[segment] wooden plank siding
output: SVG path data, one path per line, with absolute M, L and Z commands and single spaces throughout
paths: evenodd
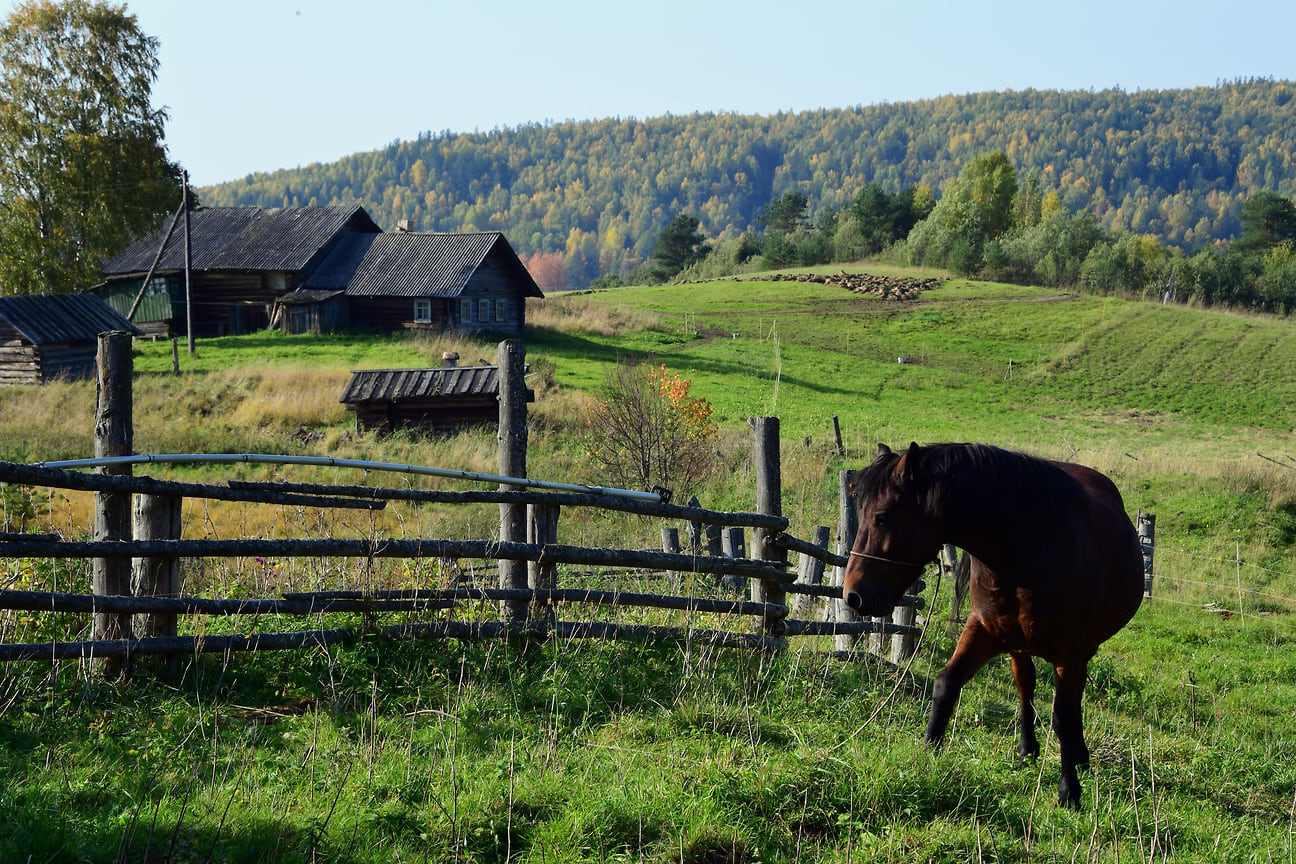
M 354 298 L 348 297 L 347 302 L 348 318 L 352 326 L 360 329 L 386 331 L 393 331 L 405 329 L 444 329 L 454 325 L 450 309 L 451 302 L 444 299 L 436 298 L 430 300 L 430 320 L 426 322 L 415 322 L 414 309 L 416 300 L 427 298 L 398 297 Z
M 383 402 L 359 403 L 354 406 L 357 430 L 387 432 L 402 429 L 414 429 L 433 434 L 453 432 L 466 426 L 481 425 L 495 426 L 498 422 L 498 400 L 494 395 L 488 396 L 462 397 L 452 400 L 441 398 L 413 398 Z
M 94 376 L 99 333 L 120 330 L 140 335 L 138 331 L 107 305 L 90 294 L 70 295 L 37 295 L 0 298 L 0 385 L 30 384 L 37 385 L 60 379 L 81 379 Z

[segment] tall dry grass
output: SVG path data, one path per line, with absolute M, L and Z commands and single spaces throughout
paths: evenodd
M 91 381 L 56 381 L 43 386 L 0 387 L 0 458 L 11 461 L 44 461 L 92 456 L 95 401 L 95 384 Z
M 527 305 L 527 323 L 529 327 L 568 333 L 589 333 L 604 336 L 609 336 L 628 331 L 662 328 L 662 317 L 658 314 L 645 309 L 616 307 L 607 304 L 591 302 L 585 295 L 554 295 Z
M 242 382 L 247 394 L 233 411 L 231 421 L 236 424 L 258 426 L 276 424 L 284 426 L 323 426 L 344 422 L 347 412 L 339 398 L 350 376 L 348 369 L 294 366 L 236 368 L 215 377 Z

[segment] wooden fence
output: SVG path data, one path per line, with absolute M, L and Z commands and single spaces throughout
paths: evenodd
M 841 577 L 857 525 L 846 487 L 851 472 L 841 472 L 840 513 L 835 552 L 829 549 L 829 528 L 816 526 L 809 541 L 793 537 L 781 512 L 778 418 L 753 418 L 756 509 L 750 513 L 715 512 L 698 506 L 636 500 L 596 491 L 585 493 L 538 492 L 505 483 L 495 490 L 449 491 L 292 483 L 198 484 L 132 476 L 129 464 L 90 474 L 0 461 L 0 483 L 95 493 L 93 539 L 68 540 L 55 535 L 0 534 L 0 559 L 79 559 L 93 561 L 91 595 L 0 589 L 0 609 L 90 614 L 94 620 L 89 640 L 41 643 L 0 643 L 0 661 L 90 659 L 106 674 L 118 674 L 132 656 L 284 649 L 352 642 L 365 637 L 482 639 L 507 636 L 685 641 L 780 651 L 793 637 L 832 636 L 839 651 L 854 652 L 862 635 L 877 654 L 890 636 L 893 661 L 911 656 L 919 630 L 913 617 L 924 601 L 911 592 L 890 620 L 860 620 L 841 601 Z M 181 539 L 181 502 L 185 498 L 278 504 L 312 508 L 383 509 L 392 501 L 432 504 L 496 503 L 500 509 L 499 539 Z M 498 585 L 395 591 L 326 591 L 257 599 L 215 599 L 180 596 L 181 562 L 200 558 L 478 559 L 498 562 Z M 225 635 L 179 635 L 178 615 L 317 615 L 346 612 L 430 612 L 439 619 L 379 627 L 365 623 L 355 626 Z M 128 456 L 131 452 L 130 342 L 127 334 L 103 334 L 100 341 L 96 457 Z M 662 529 L 662 551 L 581 547 L 557 543 L 562 508 L 590 507 L 679 521 L 679 526 Z M 526 478 L 526 409 L 522 342 L 513 339 L 500 344 L 500 472 L 507 478 Z M 666 574 L 665 584 L 679 588 L 682 574 L 707 574 L 726 589 L 724 597 L 558 587 L 559 565 L 637 568 Z M 751 619 L 746 630 L 556 619 L 557 604 L 665 609 Z M 751 557 L 745 556 L 745 528 L 752 530 Z M 828 598 L 824 613 L 817 616 L 815 598 Z M 750 600 L 734 595 L 750 584 Z

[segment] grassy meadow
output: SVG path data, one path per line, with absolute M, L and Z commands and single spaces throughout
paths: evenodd
M 785 512 L 797 537 L 837 521 L 836 474 L 867 462 L 878 442 L 980 440 L 1094 465 L 1117 481 L 1129 510 L 1156 513 L 1158 546 L 1153 596 L 1092 663 L 1084 710 L 1092 760 L 1080 813 L 1056 808 L 1057 744 L 1042 730 L 1039 762 L 1016 769 L 1015 694 L 1006 660 L 993 661 L 966 689 L 944 748 L 934 754 L 920 745 L 932 677 L 952 651 L 948 588 L 930 576 L 925 635 L 909 667 L 828 659 L 819 640 L 770 656 L 686 644 L 364 642 L 328 650 L 184 658 L 180 681 L 101 681 L 76 662 L 0 666 L 0 861 L 474 862 L 1219 861 L 1296 861 L 1296 445 L 1296 323 L 1284 320 L 954 279 L 904 305 L 814 283 L 724 281 L 553 297 L 528 307 L 532 405 L 528 475 L 554 481 L 600 482 L 584 455 L 585 402 L 618 356 L 650 357 L 690 380 L 721 426 L 714 477 L 696 492 L 705 507 L 749 511 L 755 500 L 746 417 L 780 417 Z M 461 364 L 495 360 L 496 342 L 467 336 L 292 338 L 266 334 L 203 341 L 174 376 L 169 343 L 139 343 L 135 355 L 136 451 L 308 453 L 496 472 L 494 431 L 476 430 L 445 438 L 359 435 L 337 399 L 350 369 L 439 364 L 442 351 L 458 350 Z M 187 501 L 185 536 L 494 536 L 497 507 L 395 507 L 373 515 Z M 185 592 L 209 596 L 271 595 L 287 589 L 438 586 L 463 576 L 442 564 L 300 561 L 185 562 Z M 0 457 L 21 462 L 90 456 L 93 384 L 0 389 Z M 3 488 L 3 529 L 87 533 L 90 505 L 81 495 Z M 229 477 L 463 487 L 451 481 L 304 468 L 243 465 L 163 469 L 162 475 L 216 482 Z M 563 510 L 559 542 L 644 548 L 659 543 L 661 521 Z M 86 562 L 2 561 L 0 587 L 87 590 Z M 80 616 L 0 612 L 0 642 L 76 638 L 88 625 Z M 659 590 L 651 576 L 560 572 L 560 583 Z M 293 624 L 193 619 L 188 632 Z M 839 417 L 847 455 L 835 453 L 832 416 Z M 1046 672 L 1036 702 L 1043 717 L 1052 689 Z M 697 626 L 746 626 L 699 614 Z M 649 613 L 617 612 L 625 622 L 651 620 Z

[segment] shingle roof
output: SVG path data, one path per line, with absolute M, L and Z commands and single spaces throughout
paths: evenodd
M 446 233 L 416 232 L 392 232 L 380 234 L 357 234 L 345 236 L 302 285 L 303 289 L 345 289 L 349 296 L 382 297 L 455 297 L 460 295 L 470 278 L 491 256 L 502 267 L 510 271 L 527 298 L 544 296 L 501 232 Z
M 463 396 L 496 396 L 499 389 L 498 366 L 464 366 L 403 369 L 358 370 L 354 372 L 339 401 L 348 404 L 405 399 Z
M 196 210 L 190 214 L 190 265 L 193 270 L 302 270 L 335 235 L 345 230 L 376 233 L 381 231 L 362 206 L 347 206 L 276 208 L 237 207 Z M 134 244 L 122 254 L 106 263 L 104 273 L 110 277 L 148 272 L 165 231 L 164 227 Z M 184 234 L 182 226 L 178 226 L 168 241 L 157 269 L 162 272 L 184 269 Z
M 123 331 L 142 336 L 141 331 L 115 311 L 97 296 L 85 293 L 68 295 L 37 295 L 0 297 L 0 318 L 6 321 L 35 345 L 95 341 L 102 332 Z

